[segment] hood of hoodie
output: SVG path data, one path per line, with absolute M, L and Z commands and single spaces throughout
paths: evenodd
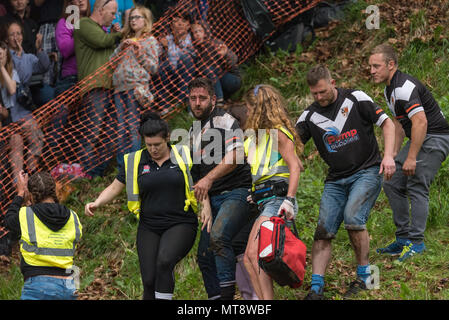
M 69 209 L 63 205 L 58 203 L 39 203 L 31 206 L 37 217 L 50 229 L 55 232 L 61 229 L 66 224 L 69 219 L 71 214 Z

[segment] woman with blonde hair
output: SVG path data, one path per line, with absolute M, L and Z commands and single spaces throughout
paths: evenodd
M 250 200 L 257 203 L 261 212 L 251 231 L 245 253 L 244 262 L 251 279 L 254 288 L 259 298 L 269 300 L 273 299 L 273 285 L 272 280 L 258 265 L 258 234 L 261 224 L 274 216 L 282 216 L 287 220 L 294 220 L 297 211 L 296 196 L 300 172 L 302 166 L 298 156 L 302 152 L 303 146 L 289 117 L 286 107 L 286 103 L 279 91 L 270 85 L 257 85 L 244 95 L 244 101 L 247 107 L 247 119 L 244 126 L 246 133 L 252 132 L 245 141 L 245 153 L 251 166 L 253 187 Z M 255 190 L 262 188 L 271 188 L 271 194 L 259 195 Z
M 123 155 L 127 153 L 139 150 L 142 146 L 138 132 L 138 121 L 141 107 L 147 107 L 151 104 L 153 97 L 149 87 L 150 77 L 158 72 L 158 66 L 159 46 L 157 41 L 151 34 L 153 23 L 153 16 L 150 10 L 142 6 L 138 5 L 130 10 L 129 17 L 122 33 L 122 41 L 110 58 L 116 68 L 113 75 L 114 101 L 116 106 L 119 132 L 119 137 L 117 161 L 119 166 L 123 165 Z

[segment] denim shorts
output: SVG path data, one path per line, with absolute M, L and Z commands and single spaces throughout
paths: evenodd
M 27 279 L 24 284 L 22 291 L 21 300 L 76 300 L 78 296 L 74 293 L 76 289 L 73 277 L 63 278 L 57 278 L 49 276 L 34 276 Z
M 315 240 L 329 240 L 334 238 L 342 222 L 344 221 L 345 229 L 350 230 L 365 230 L 370 211 L 374 205 L 381 190 L 382 177 L 379 173 L 379 166 L 375 166 L 361 170 L 351 176 L 334 181 L 329 181 L 325 183 L 320 205 L 320 210 L 317 228 L 315 234 Z
M 261 212 L 259 216 L 262 216 L 270 218 L 274 216 L 277 216 L 278 214 L 279 209 L 286 197 L 277 197 L 277 196 L 273 198 L 268 200 L 263 201 L 259 206 Z M 295 213 L 298 210 L 296 201 L 295 200 L 294 207 Z

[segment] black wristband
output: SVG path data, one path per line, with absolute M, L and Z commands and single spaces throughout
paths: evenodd
M 288 200 L 294 205 L 295 204 L 295 200 L 296 200 L 294 197 L 286 196 L 286 200 Z

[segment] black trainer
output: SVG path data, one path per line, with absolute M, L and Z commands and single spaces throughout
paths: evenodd
M 305 296 L 304 300 L 325 300 L 324 296 L 321 292 L 320 294 L 315 292 L 316 291 L 310 290 L 306 297 Z
M 345 292 L 344 297 L 345 298 L 349 298 L 354 295 L 358 294 L 360 292 L 368 289 L 365 282 L 358 278 L 355 281 L 351 282 L 347 291 Z

